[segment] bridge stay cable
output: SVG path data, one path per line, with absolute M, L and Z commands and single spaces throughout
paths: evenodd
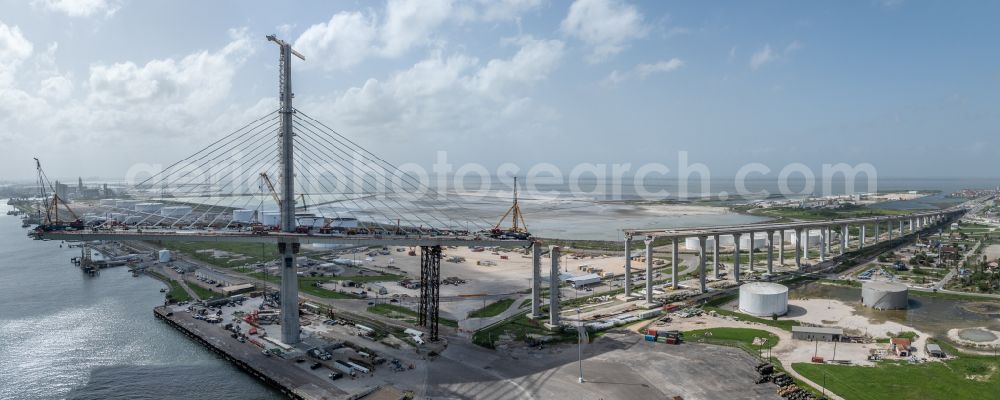
M 416 220 L 420 223 L 413 227 L 421 231 L 425 231 L 417 226 L 426 224 L 429 229 L 435 225 L 424 219 L 420 218 L 419 212 L 411 207 L 407 206 L 392 196 L 392 193 L 385 193 L 386 198 L 396 204 L 396 208 L 377 197 L 381 196 L 378 185 L 365 178 L 363 173 L 359 173 L 362 181 L 362 187 L 366 182 L 375 195 L 375 200 L 380 202 L 384 206 L 396 212 L 398 218 L 406 220 L 412 225 L 414 221 L 410 221 L 411 218 Z M 308 135 L 299 135 L 312 144 L 318 144 L 325 149 L 332 152 L 338 152 L 335 145 L 329 143 L 325 143 Z M 370 171 L 378 175 L 381 175 L 382 179 L 391 181 L 391 178 L 384 171 L 368 167 Z M 435 216 L 431 215 L 434 220 L 441 225 L 443 229 L 448 224 Z M 349 166 L 345 165 L 335 157 L 332 160 L 343 168 L 349 170 Z M 411 217 L 405 216 L 399 213 L 398 208 L 404 209 Z M 391 224 L 392 218 L 387 217 L 387 222 Z M 312 132 L 308 127 L 303 129 L 307 131 Z M 341 152 L 339 153 L 346 154 L 349 159 L 350 154 Z M 387 185 L 391 184 L 390 181 Z
M 305 119 L 302 121 L 324 131 L 332 135 L 335 141 L 346 147 L 350 147 L 355 149 L 364 156 L 366 160 L 379 164 L 388 169 L 396 172 L 404 180 L 408 181 L 414 188 L 414 190 L 425 190 L 438 194 L 439 200 L 441 197 L 440 192 L 414 178 L 409 174 L 354 142 L 349 138 L 326 125 L 321 121 L 311 117 L 300 110 L 296 110 L 296 116 L 300 116 Z M 461 204 L 453 200 L 446 200 L 445 203 L 459 210 L 461 210 L 470 225 L 470 231 L 474 229 L 478 230 L 492 227 L 493 223 L 478 215 Z M 426 205 L 446 215 L 451 214 L 440 210 L 435 204 L 428 204 Z M 473 221 L 478 219 L 478 223 Z

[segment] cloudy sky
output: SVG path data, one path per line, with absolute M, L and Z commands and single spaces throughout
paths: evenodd
M 0 178 L 31 178 L 33 156 L 42 157 L 51 176 L 122 176 L 134 162 L 169 163 L 188 155 L 226 133 L 276 108 L 277 49 L 263 37 L 273 32 L 291 42 L 308 60 L 294 64 L 296 106 L 396 163 L 432 164 L 437 150 L 446 150 L 451 163 L 479 162 L 491 168 L 508 161 L 527 167 L 543 161 L 569 168 L 578 163 L 677 163 L 678 151 L 687 151 L 691 162 L 707 163 L 715 176 L 732 176 L 744 163 L 761 162 L 776 170 L 788 163 L 873 163 L 881 176 L 997 176 L 994 167 L 1000 152 L 1000 24 L 996 24 L 1000 3 L 988 1 L 939 2 L 910 0 L 834 2 L 644 2 L 620 0 L 320 1 L 288 5 L 259 1 L 0 0 Z

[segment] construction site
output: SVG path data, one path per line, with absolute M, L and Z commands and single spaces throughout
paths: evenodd
M 204 184 L 206 177 L 169 168 L 109 198 L 81 198 L 70 203 L 49 180 L 36 157 L 38 202 L 19 202 L 30 237 L 82 249 L 70 262 L 97 280 L 103 267 L 126 266 L 136 277 L 148 275 L 164 282 L 165 302 L 154 310 L 155 317 L 291 398 L 643 398 L 708 399 L 725 398 L 794 399 L 843 398 L 818 379 L 813 367 L 943 363 L 962 357 L 940 345 L 940 332 L 905 319 L 913 304 L 910 294 L 938 293 L 955 274 L 943 269 L 937 279 L 902 279 L 871 260 L 895 251 L 907 256 L 899 263 L 918 262 L 928 256 L 913 247 L 945 249 L 931 239 L 976 210 L 985 197 L 939 210 L 810 221 L 783 221 L 723 226 L 624 229 L 620 250 L 612 251 L 551 244 L 531 233 L 520 203 L 516 178 L 509 209 L 501 216 L 477 214 L 455 200 L 434 202 L 406 190 L 377 194 L 368 176 L 392 176 L 400 170 L 292 106 L 291 60 L 305 58 L 276 36 L 266 37 L 279 48 L 281 107 L 189 157 L 209 164 L 215 154 L 250 150 L 249 158 L 228 163 L 264 164 L 230 182 Z M 324 161 L 315 148 L 343 152 L 343 158 L 363 158 L 371 163 L 368 170 L 353 176 L 327 174 L 302 167 Z M 996 348 L 997 327 L 985 321 L 981 326 L 963 326 L 954 334 L 981 345 L 974 351 Z M 839 298 L 815 295 L 826 285 L 852 288 Z M 359 193 L 330 189 L 338 180 L 357 181 Z M 426 189 L 402 177 L 406 187 Z

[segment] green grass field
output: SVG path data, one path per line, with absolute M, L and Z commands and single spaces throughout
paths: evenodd
M 221 294 L 205 288 L 193 283 L 188 283 L 187 286 L 202 300 L 204 300 L 221 297 L 223 296 Z
M 473 311 L 468 314 L 468 318 L 483 318 L 492 317 L 501 314 L 513 304 L 514 299 L 501 299 L 501 300 L 491 303 L 482 308 Z
M 418 313 L 415 311 L 405 307 L 393 304 L 375 304 L 367 308 L 367 311 L 376 314 L 387 316 L 391 318 L 412 320 L 416 322 Z M 445 318 L 440 318 L 438 322 L 442 325 L 457 328 L 458 324 L 456 321 Z M 397 318 L 401 316 L 406 318 Z
M 159 244 L 170 250 L 183 253 L 196 260 L 215 266 L 226 268 L 231 268 L 248 264 L 271 261 L 278 257 L 277 248 L 273 245 L 265 245 L 253 243 L 231 243 L 209 242 L 163 242 Z M 219 250 L 240 255 L 247 258 L 237 261 L 230 258 L 216 258 L 211 253 L 199 252 L 207 250 Z
M 167 298 L 179 302 L 192 300 L 191 296 L 187 293 L 179 283 L 171 280 L 169 283 L 170 288 L 166 295 Z
M 496 342 L 500 336 L 506 334 L 511 336 L 516 340 L 524 340 L 527 334 L 548 335 L 552 335 L 557 336 L 559 342 L 572 341 L 576 341 L 577 337 L 576 333 L 552 333 L 543 326 L 543 322 L 529 319 L 526 313 L 520 313 L 502 322 L 478 331 L 473 336 L 473 343 L 488 348 L 494 348 Z
M 785 207 L 777 207 L 765 209 L 754 210 L 753 214 L 782 218 L 808 220 L 826 220 L 830 219 L 881 216 L 900 215 L 909 213 L 911 211 L 903 210 L 899 210 L 872 208 L 861 206 L 851 206 L 838 209 L 816 209 Z
M 798 363 L 792 365 L 793 369 L 816 383 L 826 382 L 826 387 L 847 400 L 914 399 L 993 399 L 1000 398 L 1000 360 L 989 356 L 979 356 L 961 355 L 958 359 L 942 362 L 931 362 L 913 365 L 893 362 L 883 362 L 875 367 L 847 366 L 822 364 Z M 942 345 L 947 353 L 948 348 Z M 955 354 L 952 348 L 950 354 Z
M 357 296 L 350 294 L 322 288 L 315 285 L 318 282 L 324 283 L 334 280 L 330 278 L 299 277 L 298 282 L 300 292 L 325 298 L 336 299 L 357 299 Z M 248 274 L 252 277 L 274 283 L 280 283 L 280 277 L 272 275 L 266 275 L 256 272 Z

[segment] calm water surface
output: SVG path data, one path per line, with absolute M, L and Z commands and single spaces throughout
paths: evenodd
M 0 206 L 0 300 L 0 399 L 265 399 L 280 398 L 278 393 L 263 385 L 153 317 L 151 308 L 163 302 L 162 283 L 148 277 L 133 278 L 124 266 L 105 270 L 97 277 L 86 276 L 68 260 L 79 253 L 79 249 L 60 248 L 60 241 L 30 241 L 16 216 L 6 216 L 7 207 L 4 199 Z

